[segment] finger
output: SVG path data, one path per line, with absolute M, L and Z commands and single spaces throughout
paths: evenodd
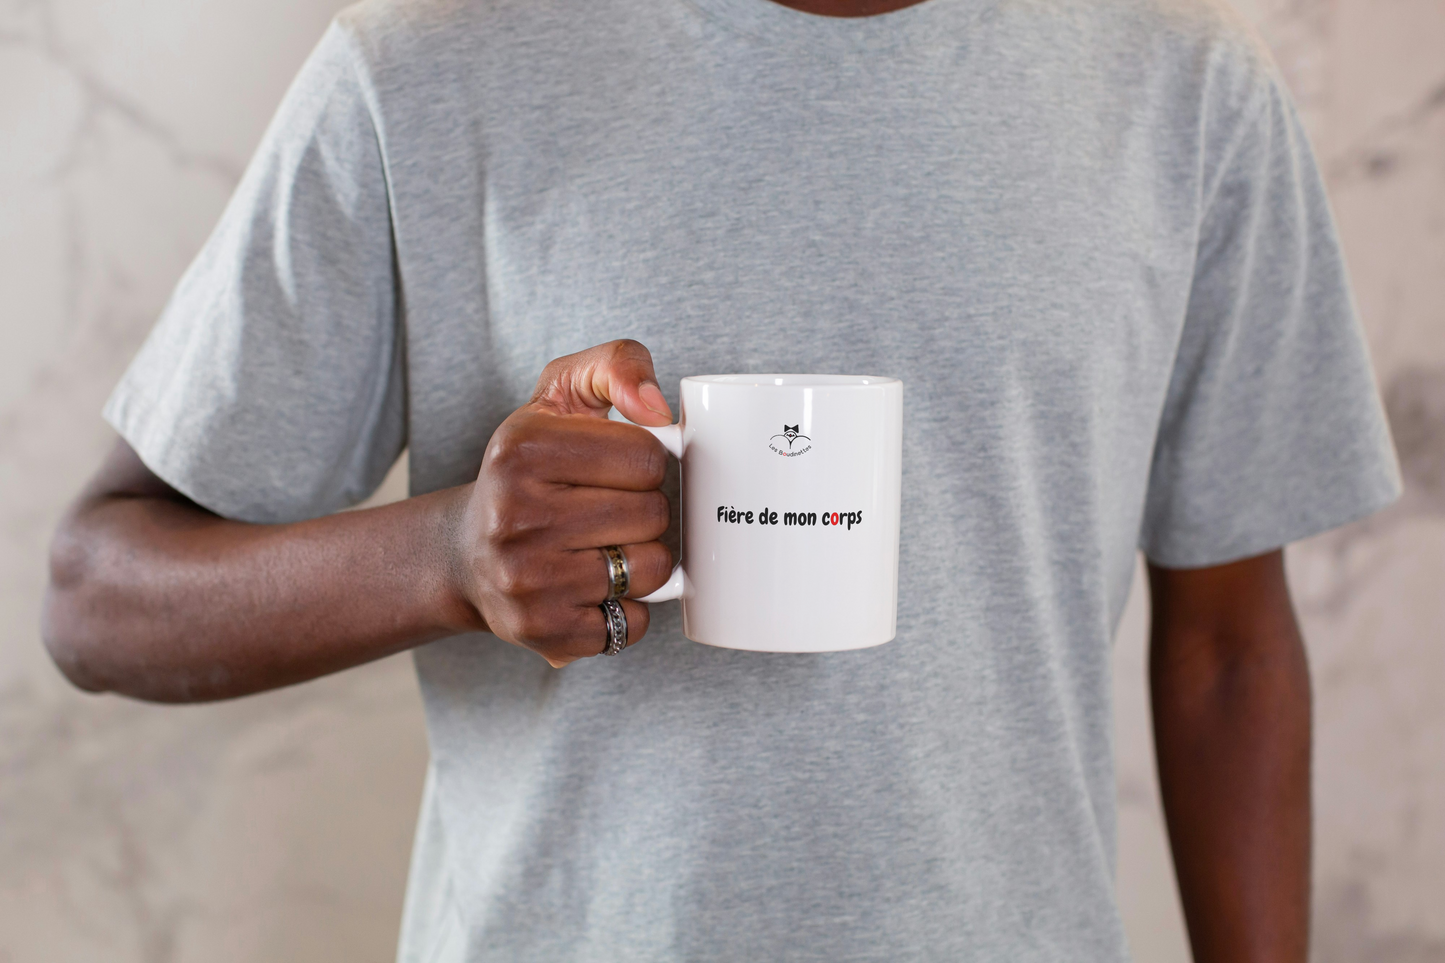
M 630 647 L 644 637 L 650 625 L 650 609 L 646 604 L 630 599 L 625 598 L 620 600 L 627 618 L 628 626 L 628 637 L 626 645 Z
M 643 543 L 623 544 L 619 545 L 626 559 L 629 578 L 626 597 L 636 599 L 654 592 L 668 581 L 672 568 L 672 554 L 659 540 Z M 576 553 L 579 562 L 587 567 L 589 574 L 587 599 L 600 601 L 606 598 L 611 589 L 610 564 L 605 553 L 600 548 L 589 551 L 584 550 Z
M 614 406 L 631 421 L 641 425 L 661 426 L 672 422 L 671 411 L 658 385 L 650 352 L 640 342 L 627 339 L 609 342 L 553 361 L 542 371 L 532 401 L 561 413 L 589 413 L 601 415 Z
M 545 652 L 538 652 L 556 669 L 576 660 L 601 655 L 605 650 L 608 638 L 605 615 L 597 604 L 575 609 L 575 629 L 566 642 L 549 646 Z M 650 615 L 648 605 L 629 599 L 621 599 L 621 603 L 627 623 L 627 646 L 633 645 L 645 635 L 649 627 Z
M 642 491 L 659 488 L 666 475 L 668 452 L 652 435 L 633 425 L 607 420 L 561 415 L 544 408 L 536 407 L 513 414 L 507 432 L 498 432 L 486 455 L 493 468 L 514 472 L 517 476 L 575 485 Z
M 670 522 L 670 505 L 661 491 L 633 492 L 596 488 L 568 487 L 548 496 L 527 498 L 507 507 L 505 522 L 498 523 L 490 537 L 501 543 L 564 551 L 591 550 L 603 545 L 621 545 L 654 541 L 666 531 Z
M 651 542 L 660 538 L 670 523 L 670 503 L 660 491 L 630 492 L 596 488 L 572 488 L 562 502 L 555 529 L 561 541 L 555 543 L 560 548 L 575 550 L 588 550 L 605 545 L 625 545 Z
M 648 630 L 650 621 L 650 613 L 647 605 L 631 599 L 619 599 L 623 608 L 627 626 L 627 637 L 625 647 L 629 647 L 642 639 Z M 595 648 L 594 655 L 602 654 L 607 640 L 605 618 L 599 606 L 593 610 L 599 618 L 602 644 Z
M 529 641 L 544 645 L 557 638 L 565 639 L 576 628 L 569 621 L 556 619 L 557 610 L 598 605 L 608 596 L 610 588 L 610 564 L 601 548 L 591 547 L 586 549 L 547 553 L 533 560 L 523 568 L 508 574 L 508 598 L 520 608 L 528 609 L 535 617 L 524 635 Z M 629 588 L 627 595 L 635 598 L 649 594 L 662 586 L 671 575 L 672 553 L 659 541 L 639 543 L 616 543 L 622 548 L 628 564 Z

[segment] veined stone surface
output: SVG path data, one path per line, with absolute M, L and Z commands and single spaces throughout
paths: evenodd
M 398 658 L 301 687 L 212 707 L 157 707 L 72 692 L 50 666 L 37 637 L 46 541 L 65 504 L 111 442 L 98 408 L 222 208 L 281 93 L 339 3 L 322 0 L 108 0 L 0 0 L 0 334 L 0 738 L 0 961 L 381 961 L 392 957 L 412 827 L 427 750 L 410 663 Z M 1239 0 L 1275 50 L 1323 159 L 1408 484 L 1403 502 L 1373 519 L 1290 549 L 1290 570 L 1315 669 L 1317 732 L 1317 961 L 1445 962 L 1445 677 L 1445 128 L 1445 3 L 1433 0 Z M 1138 960 L 1159 963 L 1188 960 L 1154 782 L 1143 671 L 1147 603 L 1139 581 L 1119 635 L 1116 664 L 1121 900 Z M 394 471 L 382 498 L 401 494 L 401 474 Z

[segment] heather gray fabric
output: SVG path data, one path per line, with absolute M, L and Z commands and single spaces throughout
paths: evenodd
M 344 12 L 294 84 L 223 220 L 108 406 L 107 416 L 159 475 L 217 513 L 268 523 L 310 517 L 361 499 L 407 445 L 414 493 L 472 480 L 492 429 L 525 398 L 548 359 L 620 336 L 647 343 L 672 401 L 682 374 L 781 370 L 895 375 L 907 385 L 899 637 L 881 648 L 831 655 L 763 655 L 706 648 L 681 638 L 675 604 L 657 605 L 650 637 L 620 658 L 589 660 L 562 671 L 486 635 L 443 640 L 416 652 L 433 749 L 400 954 L 404 961 L 902 960 L 1119 961 L 1127 954 L 1113 893 L 1115 825 L 1110 739 L 1110 647 L 1138 548 L 1169 566 L 1203 566 L 1261 552 L 1378 509 L 1399 490 L 1393 460 L 1317 171 L 1274 67 L 1221 0 L 938 0 L 866 21 L 814 18 L 762 0 L 382 0 Z

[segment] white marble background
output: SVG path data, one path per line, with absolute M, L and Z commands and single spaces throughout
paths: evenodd
M 48 664 L 36 632 L 46 540 L 64 504 L 110 442 L 97 410 L 218 213 L 289 79 L 337 6 L 336 0 L 0 0 L 0 963 L 387 960 L 392 955 L 411 829 L 426 753 L 416 689 L 406 660 L 393 660 L 284 692 L 211 707 L 159 708 L 71 692 Z M 1445 0 L 1239 0 L 1274 48 L 1302 106 L 1326 167 L 1408 482 L 1407 498 L 1379 518 L 1291 549 L 1291 574 L 1312 651 L 1317 698 L 1317 961 L 1445 962 L 1445 665 Z M 1119 890 L 1138 960 L 1159 963 L 1188 960 L 1154 788 L 1143 679 L 1144 600 L 1137 590 L 1119 640 L 1116 677 L 1121 825 Z

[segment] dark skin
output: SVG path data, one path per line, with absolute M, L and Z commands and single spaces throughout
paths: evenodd
M 1183 907 L 1196 962 L 1245 961 L 1303 963 L 1307 959 L 1310 906 L 1311 811 L 1311 690 L 1306 655 L 1287 588 L 1282 551 L 1219 566 L 1186 571 L 1149 565 L 1152 616 L 1149 666 L 1156 752 L 1162 796 Z
M 633 342 L 614 342 L 549 364 L 532 399 L 494 433 L 475 482 L 386 506 L 292 524 L 261 526 L 226 520 L 195 504 L 150 472 L 125 442 L 120 440 L 60 525 L 53 542 L 43 632 L 54 661 L 76 686 L 167 703 L 225 699 L 305 681 L 459 632 L 484 631 L 536 652 L 555 668 L 600 652 L 605 634 L 597 603 L 606 592 L 601 545 L 623 544 L 629 557 L 634 599 L 664 583 L 672 561 L 659 539 L 668 524 L 668 505 L 659 489 L 666 455 L 647 432 L 604 420 L 611 404 L 637 424 L 662 425 L 672 420 L 645 348 Z M 1278 551 L 1225 565 L 1186 571 L 1149 565 L 1152 618 L 1149 673 L 1162 797 L 1190 939 L 1196 963 L 1305 963 L 1307 958 L 1311 835 L 1309 674 Z M 923 0 L 776 0 L 804 13 L 843 18 L 875 16 L 912 6 Z M 625 599 L 631 645 L 648 630 L 647 606 Z
M 916 5 L 925 0 L 774 0 L 783 5 L 806 13 L 841 18 L 859 18 L 889 13 L 897 10 Z

